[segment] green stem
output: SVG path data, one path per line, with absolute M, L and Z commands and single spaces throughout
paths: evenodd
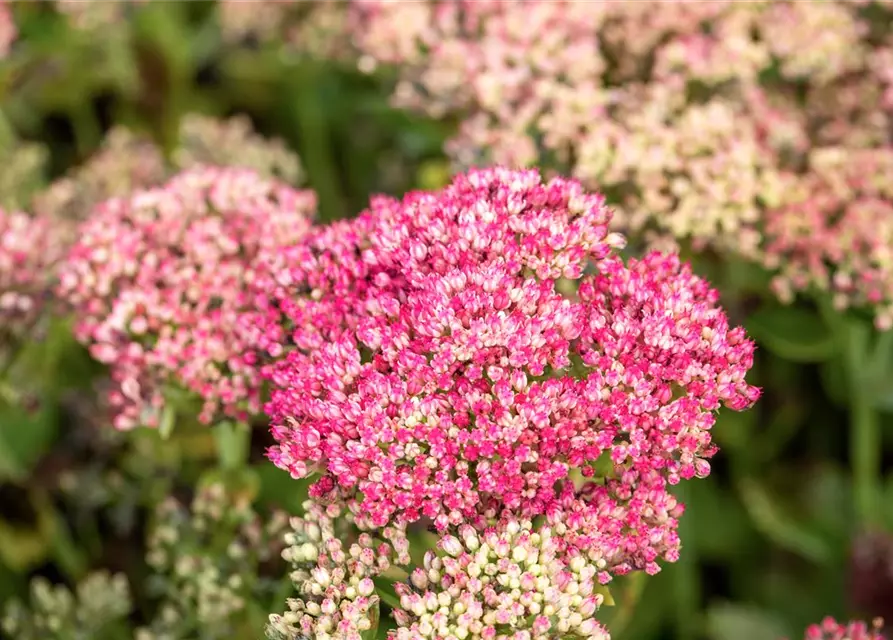
M 299 151 L 311 185 L 319 196 L 320 221 L 329 221 L 344 217 L 344 204 L 341 197 L 340 179 L 332 149 L 331 135 L 329 130 L 330 118 L 323 93 L 325 76 L 323 68 L 311 61 L 303 61 L 288 70 L 283 94 L 286 100 L 284 107 L 291 122 L 292 138 L 296 137 L 300 140 Z
M 868 327 L 853 321 L 841 325 L 845 330 L 846 344 L 844 354 L 850 401 L 850 457 L 853 475 L 855 505 L 858 521 L 863 528 L 877 525 L 879 520 L 878 498 L 881 481 L 881 436 L 879 416 L 873 405 L 871 395 L 873 381 L 869 367 L 871 331 Z
M 697 636 L 698 613 L 701 590 L 700 580 L 697 571 L 697 549 L 691 538 L 691 514 L 689 513 L 679 522 L 679 534 L 684 546 L 679 560 L 671 569 L 675 588 L 676 600 L 676 616 L 675 625 L 678 637 L 690 638 Z M 690 489 L 685 486 L 678 486 L 675 493 L 678 500 L 687 506 L 687 510 L 695 509 L 690 500 Z
M 862 527 L 879 525 L 878 488 L 881 482 L 881 434 L 878 414 L 864 392 L 854 393 L 851 397 L 851 412 L 850 445 L 855 499 L 858 518 Z
M 237 470 L 246 466 L 248 461 L 250 446 L 250 429 L 246 423 L 224 421 L 214 427 L 213 432 L 217 446 L 218 458 L 221 468 L 227 470 Z
M 165 402 L 162 412 L 159 427 L 159 434 L 162 440 L 168 440 L 174 429 L 176 422 L 176 412 L 173 405 L 169 402 Z
M 893 337 L 882 333 L 874 348 L 873 356 L 871 341 L 872 331 L 869 326 L 836 311 L 827 298 L 819 299 L 819 308 L 837 339 L 848 388 L 850 428 L 850 463 L 853 475 L 853 491 L 858 523 L 863 528 L 875 527 L 880 521 L 878 506 L 882 480 L 881 433 L 879 416 L 872 400 L 872 394 L 877 381 L 884 376 L 885 362 Z
M 629 575 L 626 579 L 627 584 L 620 597 L 617 607 L 617 612 L 611 620 L 610 626 L 613 637 L 622 638 L 633 619 L 636 612 L 647 582 L 645 574 L 638 572 Z
M 78 153 L 81 158 L 88 156 L 96 147 L 100 142 L 102 135 L 101 127 L 89 103 L 81 103 L 72 107 L 69 113 L 74 132 L 76 148 Z
M 0 152 L 12 149 L 16 141 L 16 136 L 13 128 L 7 117 L 0 108 Z

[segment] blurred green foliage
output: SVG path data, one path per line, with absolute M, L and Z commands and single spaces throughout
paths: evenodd
M 603 610 L 616 639 L 746 640 L 798 635 L 807 624 L 824 616 L 884 615 L 893 620 L 893 544 L 860 556 L 869 528 L 893 532 L 893 340 L 876 336 L 867 319 L 844 318 L 810 306 L 783 307 L 773 302 L 759 273 L 715 257 L 700 258 L 696 267 L 718 285 L 735 322 L 744 323 L 761 347 L 752 378 L 766 393 L 756 409 L 742 414 L 722 413 L 715 430 L 722 449 L 709 480 L 687 484 L 681 495 L 689 507 L 682 521 L 683 559 L 651 580 L 639 576 L 619 581 L 612 590 L 618 605 Z M 169 154 L 176 148 L 179 125 L 185 114 L 248 115 L 259 133 L 284 139 L 300 156 L 308 185 L 319 193 L 321 221 L 332 220 L 359 213 L 372 193 L 439 187 L 450 174 L 441 146 L 455 123 L 427 121 L 390 108 L 387 75 L 362 75 L 349 63 L 322 59 L 274 41 L 229 41 L 222 36 L 215 2 L 155 2 L 128 8 L 119 19 L 93 27 L 75 26 L 48 1 L 13 4 L 20 37 L 0 67 L 1 202 L 25 206 L 35 193 L 90 158 L 111 126 L 122 125 L 152 137 Z M 261 424 L 252 434 L 249 471 L 236 478 L 206 477 L 216 455 L 212 433 L 183 419 L 168 441 L 153 432 L 116 433 L 105 423 L 95 400 L 103 372 L 74 340 L 66 323 L 58 321 L 14 353 L 2 353 L 0 383 L 0 603 L 29 597 L 29 579 L 38 576 L 87 591 L 103 581 L 93 571 L 123 572 L 130 579 L 132 603 L 115 601 L 136 625 L 152 625 L 157 601 L 141 580 L 150 573 L 148 523 L 167 496 L 182 496 L 188 502 L 201 478 L 245 491 L 263 513 L 277 507 L 294 513 L 306 495 L 306 487 L 264 461 L 267 433 Z M 55 597 L 44 583 L 35 583 L 31 608 L 48 607 L 64 618 L 68 613 Z M 231 638 L 259 637 L 260 627 L 227 629 Z M 855 505 L 853 477 L 870 487 Z

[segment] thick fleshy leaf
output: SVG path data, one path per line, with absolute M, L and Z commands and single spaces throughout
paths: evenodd
M 787 630 L 781 622 L 766 611 L 753 607 L 725 603 L 714 605 L 708 610 L 707 617 L 708 635 L 713 640 L 754 640 L 761 639 L 772 640 L 787 636 Z
M 747 319 L 746 326 L 750 335 L 772 352 L 784 358 L 798 362 L 822 362 L 834 354 L 834 340 L 832 334 L 819 315 L 799 307 L 770 306 L 758 310 Z

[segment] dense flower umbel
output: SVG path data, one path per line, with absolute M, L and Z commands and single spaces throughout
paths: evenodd
M 0 348 L 4 339 L 18 337 L 31 326 L 38 317 L 52 289 L 53 271 L 63 252 L 54 235 L 52 221 L 42 217 L 32 217 L 22 212 L 10 212 L 0 209 Z
M 349 3 L 332 0 L 316 2 L 304 2 L 300 0 L 254 0 L 248 3 L 241 0 L 221 0 L 217 5 L 222 38 L 230 45 L 239 45 L 285 47 L 286 52 L 317 57 L 336 58 L 342 57 L 353 49 L 345 23 L 345 17 Z
M 612 239 L 606 232 L 607 214 L 600 197 L 585 194 L 576 183 L 560 180 L 541 185 L 535 173 L 493 170 L 461 176 L 444 192 L 410 194 L 402 203 L 378 202 L 369 213 L 379 224 L 362 255 L 372 274 L 364 311 L 348 329 L 308 353 L 294 351 L 274 372 L 275 390 L 269 408 L 278 445 L 271 450 L 271 460 L 297 477 L 323 472 L 311 495 L 356 498 L 352 508 L 375 527 L 430 518 L 442 530 L 465 523 L 483 526 L 507 510 L 525 517 L 562 513 L 573 521 L 571 543 L 623 573 L 631 568 L 656 570 L 655 558 L 675 556 L 675 504 L 666 494 L 666 483 L 708 473 L 713 447 L 708 433 L 721 402 L 734 409 L 747 408 L 759 394 L 743 380 L 752 363 L 753 347 L 740 329 L 731 330 L 712 290 L 674 257 L 655 254 L 627 266 L 610 254 Z M 597 462 L 606 460 L 609 477 L 604 489 L 578 496 L 569 478 L 573 468 L 592 477 Z M 562 294 L 558 277 L 579 287 L 570 298 Z
M 307 501 L 304 517 L 291 519 L 294 530 L 287 538 L 288 547 L 282 556 L 294 566 L 291 578 L 299 594 L 288 600 L 289 611 L 281 615 L 271 615 L 267 631 L 267 637 L 276 640 L 360 640 L 362 632 L 377 626 L 379 601 L 372 578 L 388 570 L 393 564 L 404 565 L 409 563 L 409 543 L 401 529 L 395 527 L 385 528 L 382 539 L 376 540 L 368 533 L 361 533 L 353 540 L 347 540 L 351 529 L 349 517 L 345 519 L 337 506 L 324 507 Z
M 28 605 L 13 598 L 3 608 L 0 629 L 10 638 L 21 640 L 65 640 L 73 638 L 109 638 L 124 631 L 122 623 L 132 610 L 131 594 L 126 578 L 123 574 L 111 575 L 105 572 L 97 572 L 89 575 L 72 590 L 63 585 L 53 585 L 43 577 L 34 578 L 30 586 L 30 601 Z
M 784 206 L 771 210 L 767 216 L 766 230 L 765 265 L 778 272 L 772 284 L 782 300 L 790 300 L 797 291 L 813 288 L 831 292 L 838 309 L 862 305 L 875 309 L 877 326 L 882 329 L 893 328 L 893 148 L 854 151 L 841 148 L 829 148 L 814 151 L 811 156 L 812 172 L 791 186 Z
M 48 189 L 36 195 L 32 208 L 42 215 L 51 216 L 59 220 L 84 220 L 97 204 L 112 197 L 123 197 L 135 190 L 155 186 L 163 182 L 168 172 L 161 150 L 150 140 L 122 127 L 115 127 L 108 133 L 99 149 L 82 165 L 52 183 Z
M 65 16 L 73 28 L 89 32 L 105 28 L 121 27 L 121 23 L 132 15 L 135 10 L 145 4 L 148 0 L 111 0 L 107 2 L 84 2 L 80 0 L 56 0 L 54 4 L 57 11 Z
M 401 607 L 393 611 L 399 628 L 392 636 L 399 640 L 437 639 L 456 638 L 462 640 L 548 640 L 568 638 L 609 639 L 608 631 L 593 617 L 604 600 L 596 577 L 597 567 L 580 556 L 566 556 L 549 528 L 535 529 L 530 522 L 509 521 L 497 529 L 489 529 L 481 535 L 468 525 L 460 527 L 456 536 L 447 535 L 440 538 L 437 551 L 427 551 L 423 567 L 416 568 L 411 574 L 409 582 L 395 584 Z
M 296 331 L 293 340 L 303 349 L 317 348 L 347 328 L 354 330 L 360 317 L 390 314 L 401 295 L 432 273 L 444 274 L 455 268 L 501 260 L 527 269 L 540 278 L 578 278 L 585 266 L 608 255 L 614 247 L 622 245 L 622 238 L 607 232 L 610 215 L 599 195 L 585 193 L 577 182 L 557 179 L 544 184 L 536 171 L 511 171 L 497 168 L 460 175 L 442 192 L 412 192 L 401 201 L 386 197 L 374 197 L 370 209 L 351 222 L 341 222 L 313 231 L 302 245 L 266 257 L 272 279 L 268 287 Z M 269 329 L 275 334 L 281 318 L 273 317 Z
M 0 176 L 0 208 L 28 210 L 40 214 L 29 206 L 36 192 L 45 187 L 45 179 L 44 174 L 49 158 L 49 151 L 43 144 L 18 140 L 6 145 L 4 149 L 0 149 L 0 162 L 4 168 Z
M 388 633 L 393 640 L 508 639 L 608 638 L 606 630 L 593 618 L 604 599 L 598 582 L 596 565 L 568 551 L 549 527 L 535 527 L 528 521 L 507 520 L 483 532 L 466 525 L 440 537 L 435 548 L 426 553 L 422 566 L 412 566 L 407 539 L 401 527 L 389 527 L 371 532 L 359 531 L 337 506 L 307 502 L 305 516 L 293 519 L 294 533 L 288 537 L 289 548 L 282 555 L 295 566 L 291 578 L 298 592 L 288 600 L 288 612 L 271 616 L 266 635 L 273 640 L 316 639 L 359 640 L 361 632 L 377 626 L 379 599 L 373 579 L 386 576 L 409 576 L 395 583 L 396 601 L 389 601 L 398 629 Z
M 204 401 L 200 419 L 208 423 L 218 411 L 238 419 L 260 410 L 260 380 L 255 346 L 241 337 L 240 321 L 260 312 L 252 283 L 258 278 L 258 254 L 299 241 L 308 230 L 315 203 L 315 194 L 263 179 L 249 170 L 207 167 L 181 173 L 164 186 L 104 202 L 80 230 L 79 237 L 61 271 L 60 293 L 75 307 L 78 316 L 77 337 L 89 345 L 93 356 L 111 367 L 111 374 L 118 387 L 110 399 L 117 410 L 116 427 L 127 428 L 143 424 L 157 427 L 166 385 L 179 386 L 196 394 Z
M 883 623 L 879 620 L 875 620 L 871 626 L 867 625 L 863 622 L 850 622 L 845 624 L 839 623 L 831 617 L 827 617 L 819 624 L 811 625 L 805 632 L 804 640 L 883 640 L 880 629 Z
M 278 178 L 295 185 L 302 179 L 300 160 L 280 139 L 264 139 L 253 131 L 249 120 L 241 115 L 222 120 L 190 113 L 181 120 L 178 144 L 170 164 L 166 162 L 162 150 L 149 138 L 122 127 L 113 128 L 107 135 L 97 152 L 84 163 L 54 183 L 34 199 L 33 210 L 61 219 L 84 219 L 99 202 L 114 197 L 123 197 L 135 190 L 158 186 L 179 170 L 186 170 L 200 165 L 235 166 L 252 169 L 267 178 Z
M 266 177 L 275 177 L 291 184 L 299 184 L 303 178 L 303 171 L 297 155 L 289 149 L 281 138 L 266 139 L 255 132 L 249 119 L 245 116 L 237 116 L 221 120 L 191 113 L 182 119 L 179 134 L 179 145 L 173 156 L 174 165 L 180 169 L 187 169 L 196 165 L 238 166 L 251 169 Z
M 227 489 L 221 484 L 215 483 L 199 489 L 189 509 L 170 497 L 157 507 L 154 524 L 148 540 L 147 562 L 153 572 L 150 595 L 159 601 L 158 613 L 147 627 L 136 632 L 137 640 L 192 637 L 219 640 L 232 636 L 233 629 L 244 624 L 254 603 L 265 599 L 278 590 L 278 577 L 272 580 L 260 574 L 260 566 L 273 560 L 281 552 L 288 525 L 288 518 L 284 512 L 275 512 L 264 518 L 253 507 L 248 497 Z
M 597 115 L 598 102 L 602 99 L 599 79 L 606 66 L 598 46 L 597 32 L 606 11 L 605 4 L 564 0 L 539 2 L 488 0 L 404 3 L 375 0 L 361 0 L 352 4 L 356 42 L 368 61 L 401 64 L 403 76 L 394 96 L 398 105 L 421 109 L 436 117 L 458 108 L 470 113 L 460 132 L 460 143 L 470 163 L 477 159 L 479 150 L 491 148 L 494 162 L 516 165 L 528 164 L 537 157 L 537 140 L 528 134 L 531 126 L 539 128 L 551 149 L 562 148 L 579 130 L 579 125 Z
M 768 212 L 781 206 L 788 172 L 803 174 L 814 147 L 839 146 L 849 153 L 890 148 L 893 143 L 893 12 L 888 2 L 836 0 L 825 2 L 590 2 L 586 0 L 481 2 L 477 0 L 402 3 L 362 0 L 350 5 L 363 69 L 377 62 L 396 65 L 399 80 L 393 97 L 398 104 L 438 116 L 450 111 L 460 118 L 459 132 L 446 149 L 462 165 L 477 164 L 481 158 L 506 164 L 555 166 L 604 191 L 620 210 L 613 223 L 659 247 L 678 242 L 739 252 L 761 262 Z M 849 253 L 846 237 L 827 247 L 835 253 Z M 871 269 L 854 277 L 876 278 Z

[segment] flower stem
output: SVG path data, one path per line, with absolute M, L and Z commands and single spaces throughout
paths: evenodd
M 845 360 L 850 400 L 850 458 L 853 475 L 855 506 L 859 524 L 864 528 L 878 524 L 879 512 L 877 499 L 881 478 L 881 435 L 879 417 L 871 399 L 872 380 L 868 369 L 870 353 L 870 331 L 866 326 L 852 322 L 844 323 L 846 334 Z
M 879 512 L 877 501 L 877 490 L 881 475 L 881 435 L 877 412 L 866 398 L 864 392 L 853 396 L 851 403 L 851 417 L 850 444 L 855 498 L 857 513 L 860 524 L 864 527 L 877 524 Z

